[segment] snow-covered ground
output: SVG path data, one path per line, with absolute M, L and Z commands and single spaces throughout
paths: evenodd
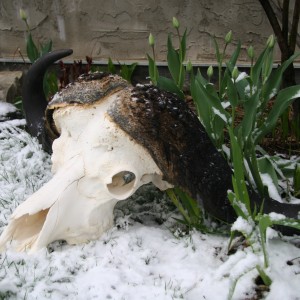
M 232 299 L 257 299 L 255 289 L 260 286 L 254 282 L 258 274 L 255 267 L 263 258 L 258 255 L 254 255 L 250 248 L 239 248 L 234 254 L 228 255 L 227 250 L 229 238 L 216 235 L 208 235 L 197 232 L 183 234 L 176 226 L 172 218 L 174 212 L 166 197 L 149 186 L 127 201 L 123 201 L 115 211 L 116 225 L 98 240 L 72 247 L 62 242 L 56 242 L 34 254 L 16 253 L 9 250 L 0 254 L 0 299 L 129 299 L 186 299 L 195 300 L 204 299 L 208 300 L 227 299 L 230 291 L 237 281 Z M 24 124 L 24 120 L 0 122 L 0 233 L 1 233 L 15 207 L 51 178 L 51 161 L 49 156 L 42 151 L 36 140 L 31 138 L 25 131 L 16 127 L 17 123 Z M 273 281 L 269 291 L 264 293 L 264 299 L 274 300 L 278 299 L 291 300 L 300 299 L 300 237 L 287 242 L 276 237 L 268 242 L 268 250 L 270 257 L 270 266 L 267 272 Z

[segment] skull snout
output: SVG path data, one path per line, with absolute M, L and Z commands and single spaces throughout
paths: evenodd
M 8 225 L 0 237 L 0 249 L 4 247 L 8 241 L 13 241 L 12 246 L 17 250 L 22 251 L 28 248 L 32 252 L 42 248 L 56 240 L 65 240 L 70 244 L 76 244 L 99 238 L 104 232 L 113 226 L 113 210 L 117 201 L 127 199 L 142 185 L 152 182 L 162 190 L 171 187 L 169 183 L 162 180 L 162 173 L 145 148 L 135 142 L 113 122 L 109 119 L 106 113 L 108 106 L 99 104 L 88 108 L 70 107 L 58 109 L 54 114 L 54 119 L 60 130 L 61 136 L 54 142 L 52 159 L 54 176 L 49 182 L 20 205 L 14 212 Z M 77 120 L 81 120 L 79 126 Z

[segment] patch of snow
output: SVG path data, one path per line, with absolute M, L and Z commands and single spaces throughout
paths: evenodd
M 272 179 L 270 175 L 266 173 L 261 173 L 261 178 L 264 185 L 268 187 L 268 191 L 269 195 L 271 198 L 280 202 L 282 202 L 282 200 Z
M 5 122 L 5 125 L 4 123 L 0 124 L 0 129 L 4 127 L 11 126 L 16 127 L 21 126 L 25 126 L 26 124 L 26 120 L 24 119 L 12 119 L 14 120 L 9 120 Z
M 272 98 L 277 94 L 278 91 L 275 87 L 271 92 L 270 97 L 269 95 L 270 100 Z
M 237 76 L 236 82 L 238 82 L 250 76 L 245 72 L 241 72 L 240 74 L 239 72 L 238 78 Z
M 268 248 L 269 258 L 271 263 L 270 270 L 270 274 L 268 274 L 272 280 L 272 284 L 270 288 L 270 292 L 266 296 L 266 300 L 280 299 L 293 300 L 300 299 L 299 281 L 300 271 L 300 261 L 296 259 L 293 265 L 288 265 L 287 261 L 299 257 L 300 252 L 299 248 L 295 247 L 288 243 L 285 243 L 279 240 L 273 240 L 269 242 Z
M 239 216 L 233 224 L 231 228 L 231 231 L 237 231 L 247 234 L 245 235 L 250 235 L 252 233 L 253 229 L 253 222 L 246 220 L 240 216 Z
M 15 112 L 17 109 L 13 104 L 1 101 L 0 102 L 0 115 L 1 115 L 5 116 L 6 114 Z
M 293 94 L 295 95 L 290 98 L 292 99 L 299 98 L 300 96 L 300 88 L 297 93 Z
M 223 121 L 227 123 L 228 121 L 225 115 L 220 112 L 219 110 L 214 107 L 212 108 L 214 113 L 214 114 L 219 116 Z
M 228 108 L 230 106 L 230 102 L 228 101 L 222 101 L 221 104 L 224 109 Z
M 269 214 L 269 215 L 272 221 L 280 221 L 286 219 L 286 216 L 285 215 L 273 212 L 272 212 L 270 213 Z
M 273 239 L 274 238 L 278 238 L 279 233 L 275 230 L 272 228 L 268 227 L 266 233 L 267 239 L 267 243 L 269 246 L 269 240 Z
M 245 88 L 245 91 L 244 91 L 247 96 L 250 96 L 251 94 L 251 86 L 249 85 L 248 84 Z M 257 88 L 256 86 L 252 86 L 252 95 L 253 94 L 256 92 Z
M 27 132 L 15 126 L 16 125 L 20 125 L 20 120 L 13 120 L 0 123 L 0 205 L 1 209 L 0 218 L 0 231 L 2 231 L 2 227 L 7 224 L 7 221 L 12 212 L 16 207 L 20 203 L 42 185 L 51 178 L 50 168 L 51 167 L 49 155 L 42 151 L 41 147 L 37 142 L 37 140 L 32 138 Z

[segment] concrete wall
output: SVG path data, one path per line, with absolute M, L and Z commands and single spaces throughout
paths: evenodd
M 73 48 L 74 52 L 72 59 L 84 59 L 86 55 L 92 56 L 95 61 L 106 61 L 110 56 L 113 60 L 146 62 L 146 52 L 151 52 L 148 43 L 148 36 L 151 31 L 156 40 L 157 59 L 165 62 L 167 32 L 174 32 L 171 22 L 173 16 L 177 17 L 181 24 L 181 29 L 188 28 L 188 58 L 197 63 L 204 64 L 214 61 L 214 50 L 210 34 L 214 34 L 220 43 L 227 32 L 232 29 L 234 37 L 234 43 L 240 39 L 245 50 L 252 42 L 256 49 L 261 50 L 272 30 L 258 0 L 124 0 L 56 0 L 52 1 L 42 0 L 0 0 L 0 60 L 13 59 L 19 59 L 20 55 L 16 51 L 18 47 L 26 57 L 25 41 L 26 29 L 24 22 L 19 18 L 19 8 L 24 9 L 28 15 L 29 22 L 35 40 L 42 42 L 52 39 L 55 49 L 64 48 Z M 242 61 L 247 58 L 244 51 Z

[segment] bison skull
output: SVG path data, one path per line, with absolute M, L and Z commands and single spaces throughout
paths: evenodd
M 117 93 L 100 102 L 92 104 L 87 108 L 80 105 L 66 106 L 55 111 L 53 117 L 56 127 L 60 133 L 60 137 L 54 141 L 52 159 L 54 176 L 48 183 L 30 197 L 16 209 L 12 216 L 9 224 L 2 234 L 0 241 L 0 248 L 12 239 L 14 248 L 20 251 L 24 250 L 35 251 L 56 240 L 62 239 L 71 244 L 75 244 L 98 238 L 105 231 L 113 226 L 113 209 L 118 200 L 124 200 L 133 194 L 141 185 L 152 182 L 162 190 L 172 186 L 162 179 L 162 173 L 147 151 L 116 125 L 106 111 L 119 95 Z
M 97 238 L 113 225 L 113 208 L 118 200 L 124 200 L 135 192 L 141 185 L 151 182 L 162 190 L 175 186 L 180 187 L 199 203 L 204 210 L 218 219 L 231 223 L 237 218 L 227 196 L 228 190 L 232 190 L 232 171 L 224 158 L 213 145 L 196 115 L 189 108 L 186 102 L 171 93 L 163 91 L 153 86 L 132 86 L 120 77 L 102 73 L 87 75 L 65 89 L 48 104 L 43 93 L 43 77 L 48 66 L 55 61 L 73 52 L 69 50 L 59 50 L 47 54 L 32 65 L 24 81 L 23 94 L 23 102 L 28 128 L 32 135 L 37 137 L 46 150 L 50 151 L 53 141 L 53 178 L 15 210 L 7 227 L 0 237 L 0 251 L 10 240 L 17 251 L 27 249 L 35 251 L 58 239 L 63 239 L 72 244 L 86 241 Z M 270 199 L 263 204 L 264 212 L 275 212 L 284 213 L 289 217 L 296 218 L 300 206 L 281 203 Z M 262 200 L 254 191 L 250 191 L 252 206 L 262 207 Z

